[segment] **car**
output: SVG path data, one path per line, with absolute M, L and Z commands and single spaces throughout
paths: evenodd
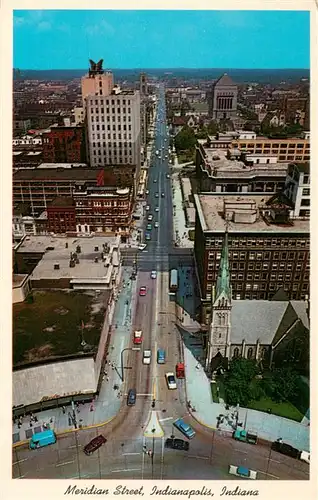
M 153 215 L 149 214 L 148 217 L 148 221 L 152 221 L 153 217 Z
M 157 222 L 155 222 L 154 227 L 157 228 L 159 227 L 159 223 Z
M 165 158 L 168 159 L 168 155 L 165 155 Z
M 157 179 L 154 179 L 153 182 L 156 183 L 157 183 Z
M 149 211 L 150 210 L 150 206 L 148 204 L 146 207 L 146 211 Z
M 155 210 L 155 212 L 159 212 L 159 207 L 156 207 Z
M 129 389 L 127 397 L 127 406 L 132 406 L 136 404 L 136 395 L 137 397 L 136 389 L 134 388 L 130 389 Z
M 152 279 L 156 279 L 157 277 L 157 271 L 153 270 L 152 272 L 151 270 L 151 277 Z
M 140 244 L 138 247 L 138 249 L 142 251 L 143 250 L 148 246 L 145 244 Z
M 165 197 L 165 193 L 161 193 L 161 196 L 162 198 Z
M 300 454 L 299 450 L 286 443 L 285 443 L 280 440 L 276 440 L 278 441 L 273 442 L 271 447 L 273 451 L 275 451 L 288 456 L 295 458 L 299 458 Z
M 169 180 L 170 177 L 170 174 L 166 174 L 166 176 Z
M 310 453 L 305 451 L 301 451 L 299 459 L 306 462 L 306 463 L 310 464 Z
M 156 193 L 155 196 L 157 199 L 159 197 L 159 193 Z
M 168 438 L 165 442 L 165 447 L 168 448 L 187 451 L 189 450 L 189 443 L 181 439 L 175 438 L 176 439 Z
M 142 330 L 135 330 L 134 332 L 133 343 L 136 344 L 142 344 L 143 337 L 142 336 Z
M 151 234 L 148 232 L 146 232 L 145 235 L 145 239 L 146 241 L 150 241 L 151 239 Z
M 146 192 L 146 195 L 149 195 L 149 190 L 146 190 L 145 194 Z
M 184 421 L 182 418 L 178 418 L 173 424 L 177 429 L 189 439 L 192 439 L 195 435 L 196 434 L 195 432 L 190 425 L 185 422 Z
M 151 350 L 144 350 L 143 355 L 143 364 L 145 364 L 149 365 L 151 362 Z
M 165 374 L 166 380 L 168 387 L 168 389 L 177 389 L 177 386 L 175 376 L 172 372 L 169 372 Z
M 148 223 L 146 229 L 148 230 L 146 231 L 151 231 L 152 229 L 152 224 L 150 223 Z
M 158 155 L 159 155 L 159 150 L 156 150 L 155 154 Z
M 107 440 L 103 435 L 99 435 L 94 438 L 85 446 L 83 450 L 86 455 L 90 455 L 104 444 L 108 441 Z
M 160 364 L 165 364 L 166 359 L 166 355 L 165 350 L 161 349 L 158 349 L 157 352 L 157 363 Z
M 229 474 L 232 474 L 241 477 L 251 479 L 256 479 L 257 477 L 257 472 L 252 470 L 245 467 L 240 466 L 236 466 L 230 465 L 229 468 Z
M 139 290 L 139 295 L 142 296 L 146 296 L 147 292 L 147 290 L 146 286 L 141 286 Z

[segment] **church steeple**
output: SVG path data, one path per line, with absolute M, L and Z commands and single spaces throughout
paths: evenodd
M 229 265 L 229 261 L 228 238 L 228 233 L 226 229 L 223 245 L 220 264 L 215 291 L 214 302 L 222 295 L 228 298 L 231 298 L 230 276 Z

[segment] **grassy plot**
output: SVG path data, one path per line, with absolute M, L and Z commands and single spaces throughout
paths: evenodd
M 96 299 L 95 294 L 70 291 L 33 291 L 34 302 L 14 304 L 13 309 L 13 365 L 35 362 L 42 359 L 73 354 L 82 351 L 81 343 L 82 339 L 82 321 L 84 325 L 83 332 L 85 342 L 94 348 L 98 345 L 105 312 L 102 295 Z
M 248 407 L 255 410 L 266 412 L 270 409 L 272 413 L 278 416 L 283 417 L 300 422 L 304 415 L 293 405 L 289 402 L 285 402 L 279 403 L 275 402 L 268 398 L 263 397 L 258 401 L 254 401 L 249 403 Z
M 219 403 L 219 398 L 217 388 L 217 384 L 212 382 L 211 383 L 211 388 L 212 398 L 214 403 Z

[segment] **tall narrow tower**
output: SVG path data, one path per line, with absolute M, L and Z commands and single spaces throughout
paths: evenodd
M 219 271 L 216 285 L 213 290 L 212 299 L 212 315 L 208 340 L 206 364 L 206 369 L 210 372 L 211 361 L 216 355 L 220 355 L 225 358 L 228 358 L 231 344 L 231 308 L 232 310 L 229 264 L 228 237 L 227 229 L 226 231 L 222 251 Z

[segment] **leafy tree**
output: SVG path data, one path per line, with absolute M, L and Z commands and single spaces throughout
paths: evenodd
M 295 370 L 291 367 L 287 366 L 288 367 L 277 368 L 268 374 L 263 380 L 263 387 L 265 391 L 271 398 L 277 402 L 285 401 L 295 397 L 297 395 L 298 387 L 298 382 L 299 376 Z
M 193 151 L 195 147 L 196 142 L 197 142 L 194 131 L 188 126 L 184 126 L 180 132 L 176 135 L 175 140 L 175 147 L 177 151 L 182 151 L 189 150 Z
M 215 135 L 219 130 L 218 124 L 213 120 L 208 124 L 207 129 L 209 135 Z
M 257 389 L 256 388 L 259 382 L 255 380 L 255 376 L 259 371 L 256 361 L 243 358 L 234 358 L 230 363 L 229 370 L 224 380 L 225 393 L 226 397 L 226 402 L 231 405 L 239 404 L 242 406 L 246 406 L 250 400 L 255 399 Z M 257 391 L 259 395 L 261 395 L 261 391 Z M 252 380 L 253 382 L 253 388 L 252 385 Z

